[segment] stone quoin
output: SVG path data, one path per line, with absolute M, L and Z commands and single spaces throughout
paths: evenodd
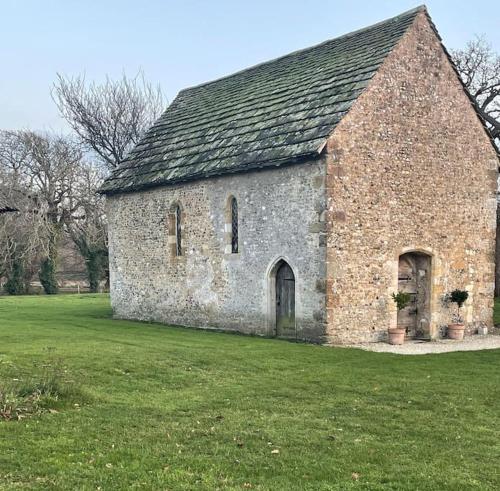
M 463 310 L 468 334 L 492 325 L 498 157 L 491 140 L 457 74 L 424 6 L 396 17 L 321 44 L 181 92 L 100 190 L 107 195 L 110 254 L 111 299 L 115 317 L 338 344 L 383 340 L 398 319 L 391 293 L 401 290 L 412 293 L 412 302 L 402 317 L 409 337 L 440 338 L 453 313 L 443 298 L 453 288 L 467 289 L 469 298 Z

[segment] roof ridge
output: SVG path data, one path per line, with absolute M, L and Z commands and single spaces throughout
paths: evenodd
M 304 48 L 299 49 L 247 67 L 211 80 L 187 87 L 179 91 L 178 96 L 182 93 L 206 86 L 211 84 L 257 68 L 266 65 L 273 63 L 279 60 L 294 56 L 300 53 L 312 50 L 328 44 L 335 41 L 350 37 L 369 30 L 381 25 L 395 21 L 405 16 L 409 16 L 421 11 L 427 13 L 427 8 L 425 4 L 421 4 L 421 5 L 392 17 L 380 21 L 373 24 L 341 35 L 324 41 L 320 43 Z

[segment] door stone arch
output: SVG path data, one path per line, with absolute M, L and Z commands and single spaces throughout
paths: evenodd
M 278 259 L 269 272 L 269 293 L 270 315 L 271 325 L 270 334 L 280 338 L 293 339 L 297 339 L 296 318 L 296 279 L 295 274 L 289 263 L 283 259 Z
M 431 339 L 431 316 L 432 256 L 424 252 L 418 251 L 409 251 L 399 256 L 398 265 L 398 291 L 409 293 L 411 297 L 409 305 L 402 310 L 398 315 L 398 326 L 406 328 L 406 337 L 410 339 Z

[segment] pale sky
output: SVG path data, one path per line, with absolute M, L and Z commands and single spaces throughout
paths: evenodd
M 117 79 L 121 74 L 134 75 L 141 68 L 149 81 L 160 84 L 170 102 L 180 89 L 219 77 L 254 64 L 318 43 L 396 15 L 419 5 L 419 1 L 405 0 L 206 0 L 0 0 L 0 129 L 35 129 L 65 131 L 67 126 L 59 116 L 50 95 L 50 88 L 58 72 L 67 75 L 86 74 L 87 79 L 100 81 L 107 75 Z M 447 48 L 460 48 L 476 34 L 483 34 L 500 53 L 500 10 L 478 8 L 478 2 L 459 0 L 428 0 L 427 6 Z

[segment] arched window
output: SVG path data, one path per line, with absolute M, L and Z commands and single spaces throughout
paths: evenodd
M 182 232 L 183 230 L 182 221 L 184 217 L 182 209 L 179 203 L 175 203 L 170 206 L 168 216 L 168 237 L 169 255 L 173 258 L 183 256 Z
M 175 243 L 176 247 L 175 252 L 176 252 L 176 256 L 181 256 L 182 254 L 182 243 L 181 220 L 181 210 L 179 205 L 176 205 L 175 210 Z
M 231 253 L 238 253 L 238 206 L 236 198 L 232 197 L 230 202 L 231 216 Z

